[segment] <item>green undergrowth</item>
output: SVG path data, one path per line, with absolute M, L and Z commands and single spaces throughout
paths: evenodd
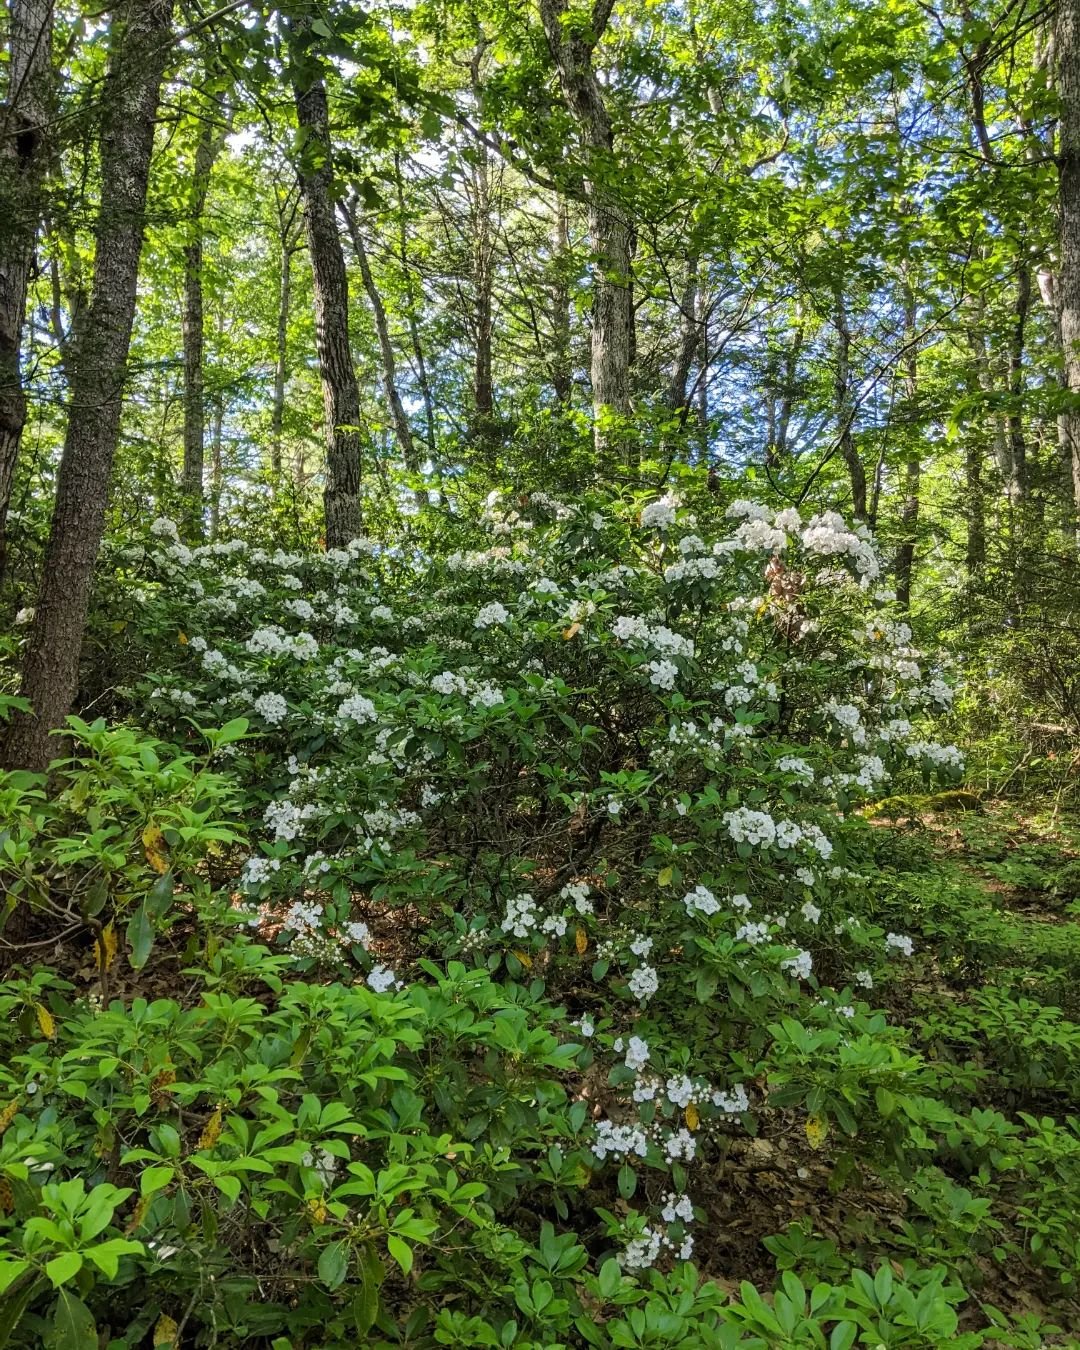
M 722 1347 L 1031 1347 L 1076 1344 L 1080 1258 L 1080 950 L 1074 822 L 1007 811 L 964 791 L 962 751 L 932 738 L 953 693 L 948 663 L 915 648 L 866 538 L 836 517 L 715 503 L 706 490 L 699 505 L 534 502 L 486 509 L 487 547 L 441 555 L 366 542 L 328 555 L 270 554 L 237 541 L 190 550 L 166 520 L 124 555 L 115 594 L 146 650 L 125 691 L 127 722 L 70 720 L 70 755 L 44 776 L 0 775 L 0 953 L 0 1348 L 333 1350 L 343 1347 Z M 904 808 L 873 809 L 885 790 Z

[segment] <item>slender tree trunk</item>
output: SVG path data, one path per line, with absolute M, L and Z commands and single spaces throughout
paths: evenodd
M 212 397 L 211 468 L 210 537 L 212 542 L 218 538 L 220 526 L 220 513 L 224 479 L 223 456 L 223 433 L 224 401 L 222 393 L 219 389 Z
M 897 600 L 904 609 L 910 608 L 910 602 L 920 507 L 921 465 L 918 422 L 919 418 L 917 352 L 914 342 L 917 315 L 915 294 L 909 278 L 906 283 L 905 314 L 904 397 L 907 415 L 907 460 L 905 470 L 905 490 L 901 509 L 900 542 L 895 565 Z
M 343 217 L 346 223 L 360 270 L 363 285 L 371 306 L 382 363 L 383 384 L 395 437 L 406 468 L 414 473 L 418 468 L 418 460 L 408 419 L 398 387 L 395 355 L 390 335 L 386 310 L 372 274 L 367 249 L 356 213 L 356 203 L 348 203 L 341 206 Z
M 632 314 L 632 229 L 624 211 L 612 195 L 609 185 L 614 169 L 614 137 L 601 86 L 592 63 L 592 55 L 610 16 L 613 0 L 595 0 L 590 27 L 562 22 L 568 13 L 566 0 L 540 0 L 540 14 L 565 101 L 572 114 L 588 161 L 585 184 L 594 278 L 591 347 L 591 368 L 595 443 L 598 461 L 611 467 L 620 439 L 616 424 L 629 413 L 629 378 Z
M 52 52 L 53 0 L 11 0 L 7 100 L 0 108 L 0 347 L 0 576 L 5 565 L 7 516 L 27 405 L 22 383 L 20 357 L 28 288 L 43 205 L 43 193 L 48 155 L 46 131 L 53 91 Z
M 1024 366 L 1025 334 L 1031 294 L 1031 272 L 1029 263 L 1024 259 L 1018 266 L 1017 290 L 1009 348 L 1009 410 L 1007 419 L 1012 473 L 1008 488 L 1009 499 L 1016 505 L 1024 500 L 1027 494 L 1027 461 L 1026 442 L 1023 425 L 1022 402 L 1024 391 Z
M 279 284 L 276 329 L 274 382 L 271 416 L 271 472 L 276 484 L 282 472 L 283 437 L 285 396 L 288 377 L 288 327 L 291 311 L 292 279 L 292 259 L 299 246 L 296 228 L 297 199 L 292 189 L 283 196 L 275 184 L 278 226 L 279 268 Z
M 299 170 L 313 280 L 317 347 L 323 395 L 326 445 L 326 485 L 323 493 L 326 547 L 341 548 L 360 533 L 361 450 L 359 393 L 349 336 L 347 273 L 332 200 L 333 166 L 327 93 L 321 62 L 306 42 L 313 21 L 306 16 L 290 21 L 294 40 L 290 70 L 302 143 Z
M 473 232 L 473 287 L 475 306 L 475 338 L 473 392 L 473 437 L 479 445 L 490 448 L 492 442 L 494 401 L 492 365 L 493 321 L 492 287 L 493 281 L 493 256 L 491 222 L 490 166 L 486 151 L 480 146 L 472 172 L 474 207 Z
M 571 258 L 568 201 L 561 192 L 556 199 L 552 228 L 552 250 L 550 295 L 552 342 L 552 355 L 550 365 L 553 392 L 557 403 L 563 408 L 569 406 L 572 394 L 571 318 L 568 270 Z
M 679 307 L 679 333 L 677 350 L 667 393 L 667 405 L 674 413 L 686 409 L 689 377 L 700 342 L 700 330 L 697 313 L 699 261 L 696 253 L 688 257 L 686 275 Z
M 981 571 L 985 562 L 986 551 L 985 534 L 985 505 L 982 473 L 984 452 L 981 437 L 976 433 L 969 438 L 965 454 L 965 491 L 967 518 L 966 566 L 969 579 L 974 579 Z
M 399 153 L 395 152 L 394 160 L 399 222 L 398 249 L 404 286 L 406 316 L 417 381 L 424 407 L 425 419 L 425 437 L 429 453 L 434 458 L 436 451 L 435 416 L 434 398 L 429 380 L 417 314 L 418 302 L 408 247 L 408 221 L 405 206 L 404 184 Z
M 835 303 L 834 322 L 837 333 L 837 343 L 834 385 L 835 410 L 839 449 L 848 469 L 852 494 L 852 511 L 857 520 L 868 521 L 866 473 L 855 445 L 853 432 L 854 412 L 851 395 L 850 351 L 851 347 L 851 334 L 843 292 L 838 287 L 834 293 Z
M 991 365 L 984 328 L 985 322 L 984 307 L 980 299 L 976 304 L 969 334 L 975 365 L 978 385 L 984 396 L 991 397 L 996 393 L 994 374 Z M 1007 492 L 1012 481 L 1013 473 L 1011 450 L 1006 419 L 1000 412 L 994 412 L 992 420 L 992 440 L 994 465 Z
M 1059 321 L 1065 368 L 1065 383 L 1070 399 L 1062 420 L 1076 514 L 1077 533 L 1080 539 L 1080 3 L 1076 0 L 1058 0 L 1054 39 L 1057 90 L 1059 98 L 1058 152 L 1059 186 Z
M 114 10 L 108 70 L 104 86 L 101 143 L 101 197 L 95 234 L 95 270 L 88 322 L 76 349 L 67 430 L 59 471 L 53 517 L 34 618 L 27 645 L 21 692 L 34 705 L 32 714 L 17 714 L 10 724 L 2 758 L 7 765 L 41 769 L 49 762 L 51 733 L 63 723 L 75 697 L 92 573 L 104 528 L 111 472 L 120 430 L 123 391 L 135 307 L 149 171 L 160 88 L 169 47 L 173 0 L 132 0 Z
M 204 214 L 214 164 L 226 139 L 220 129 L 205 121 L 201 127 L 196 147 L 190 190 L 190 206 L 188 218 L 189 240 L 184 249 L 184 303 L 182 325 L 184 371 L 183 461 L 182 486 L 185 499 L 188 535 L 194 539 L 201 538 L 203 529 L 204 428 L 205 424 L 204 389 L 204 305 L 203 282 Z

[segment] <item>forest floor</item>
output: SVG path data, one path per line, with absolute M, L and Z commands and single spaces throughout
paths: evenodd
M 724 1171 L 723 1186 L 713 1198 L 714 1234 L 706 1269 L 712 1277 L 734 1289 L 741 1278 L 767 1285 L 785 1259 L 762 1241 L 787 1229 L 825 1279 L 835 1256 L 866 1263 L 912 1256 L 924 1264 L 939 1260 L 959 1272 L 984 1309 L 969 1304 L 970 1325 L 985 1327 L 986 1304 L 1032 1327 L 1033 1345 L 1080 1346 L 1080 1269 L 1043 1261 L 1056 1224 L 1080 1225 L 1075 1163 L 1080 1133 L 1080 812 L 1053 802 L 966 801 L 976 809 L 928 809 L 925 799 L 890 803 L 889 818 L 872 819 L 887 883 L 881 898 L 882 920 L 903 915 L 923 954 L 910 978 L 871 995 L 927 1063 L 932 1092 L 958 1111 L 993 1111 L 1023 1129 L 1042 1124 L 1047 1138 L 1061 1135 L 1059 1214 L 1048 1195 L 1041 1206 L 1015 1202 L 1009 1175 L 1033 1169 L 1032 1159 L 988 1151 L 989 1162 L 960 1148 L 951 1162 L 934 1159 L 960 1191 L 952 1212 L 931 1212 L 919 1180 L 837 1166 L 843 1155 L 808 1138 L 794 1116 L 766 1113 L 762 1131 Z M 1054 1145 L 1044 1157 L 1049 1191 L 1053 1191 Z M 973 1100 L 965 1072 L 980 1086 Z

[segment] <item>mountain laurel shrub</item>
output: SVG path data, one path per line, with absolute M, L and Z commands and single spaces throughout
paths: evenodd
M 911 937 L 880 920 L 862 806 L 896 777 L 951 784 L 963 773 L 960 752 L 933 739 L 932 722 L 953 698 L 948 671 L 914 647 L 867 535 L 834 516 L 704 499 L 697 513 L 670 497 L 627 504 L 491 494 L 479 524 L 448 521 L 461 546 L 442 550 L 408 521 L 393 543 L 358 538 L 346 549 L 305 556 L 225 541 L 191 549 L 165 519 L 124 555 L 122 573 L 148 641 L 172 654 L 127 694 L 158 742 L 80 722 L 74 773 L 116 853 L 105 892 L 140 966 L 160 932 L 186 933 L 190 998 L 88 999 L 56 977 L 8 981 L 1 1160 L 13 1199 L 0 1223 L 0 1271 L 14 1344 L 67 1344 L 81 1325 L 110 1331 L 115 1346 L 212 1334 L 222 1343 L 317 1344 L 589 1345 L 979 1345 L 956 1325 L 963 1292 L 918 1265 L 805 1288 L 791 1269 L 770 1305 L 748 1284 L 732 1303 L 698 1280 L 690 1261 L 703 1221 L 699 1180 L 716 1185 L 733 1150 L 769 1149 L 770 1121 L 797 1121 L 812 1149 L 829 1142 L 842 1170 L 862 1159 L 908 1177 L 925 1161 L 949 1113 L 931 1094 L 928 1067 L 873 1005 L 873 990 L 921 955 Z M 72 826 L 73 797 L 45 809 L 39 785 L 11 779 L 26 815 Z M 105 865 L 54 851 L 79 895 Z M 21 867 L 32 877 L 42 820 L 22 835 Z M 160 783 L 165 743 L 174 742 L 175 778 Z M 130 868 L 154 872 L 140 897 Z M 128 774 L 118 805 L 103 795 Z

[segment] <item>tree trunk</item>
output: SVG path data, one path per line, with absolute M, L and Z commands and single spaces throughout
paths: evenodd
M 1007 490 L 1010 501 L 1017 505 L 1027 496 L 1026 440 L 1023 427 L 1022 402 L 1024 391 L 1024 367 L 1025 333 L 1031 294 L 1031 271 L 1029 262 L 1024 258 L 1018 266 L 1017 290 L 1009 348 L 1009 410 L 1007 418 L 1011 465 L 1011 475 Z
M 864 522 L 868 520 L 866 475 L 853 436 L 854 409 L 852 405 L 850 365 L 851 333 L 843 293 L 838 287 L 834 292 L 835 302 L 834 324 L 837 332 L 837 345 L 834 384 L 835 409 L 839 449 L 848 469 L 852 494 L 852 511 L 857 520 Z
M 473 287 L 475 306 L 475 338 L 474 359 L 472 437 L 479 446 L 490 451 L 494 440 L 493 431 L 494 400 L 492 365 L 493 321 L 493 255 L 491 221 L 492 208 L 489 159 L 485 148 L 481 145 L 476 148 L 477 159 L 472 168 L 473 188 Z
M 613 198 L 608 184 L 613 176 L 614 137 L 601 86 L 592 63 L 592 55 L 610 16 L 612 0 L 595 0 L 590 29 L 578 24 L 563 24 L 567 11 L 566 0 L 540 0 L 540 14 L 564 99 L 573 116 L 588 161 L 585 188 L 594 277 L 591 346 L 591 369 L 595 443 L 598 460 L 610 468 L 620 441 L 618 422 L 628 415 L 632 312 L 631 285 L 632 229 L 621 206 Z
M 327 548 L 341 548 L 360 533 L 361 450 L 359 393 L 349 337 L 347 273 L 332 200 L 333 168 L 327 93 L 321 62 L 305 41 L 311 29 L 311 18 L 302 17 L 289 21 L 294 39 L 290 68 L 301 140 L 299 175 L 305 210 L 305 221 L 313 278 L 317 350 L 323 394 L 326 444 L 326 478 L 324 496 L 325 537 Z
M 688 257 L 686 277 L 679 306 L 679 331 L 678 346 L 669 384 L 666 403 L 672 412 L 685 411 L 687 403 L 687 390 L 690 373 L 700 344 L 700 330 L 697 311 L 699 260 L 696 253 Z
M 202 538 L 204 499 L 204 312 L 203 279 L 204 212 L 214 163 L 224 145 L 225 135 L 209 121 L 203 121 L 197 142 L 191 184 L 190 206 L 187 224 L 190 234 L 184 250 L 184 300 L 182 328 L 184 372 L 182 489 L 185 499 L 187 532 L 192 539 Z
M 905 491 L 901 509 L 900 542 L 895 565 L 897 601 L 905 609 L 909 610 L 920 507 L 921 468 L 919 429 L 917 350 L 914 342 L 917 316 L 915 294 L 909 278 L 905 288 L 905 320 L 904 391 L 907 415 L 907 461 L 905 471 Z
M 108 68 L 102 96 L 101 197 L 95 234 L 95 268 L 89 315 L 75 354 L 67 430 L 58 476 L 54 511 L 34 618 L 27 645 L 21 692 L 34 705 L 32 714 L 16 714 L 9 727 L 2 758 L 7 765 L 41 770 L 49 761 L 51 733 L 63 723 L 75 697 L 92 573 L 104 528 L 111 472 L 120 430 L 122 400 L 135 306 L 148 181 L 160 87 L 168 52 L 173 0 L 131 0 L 114 11 Z
M 299 247 L 296 229 L 297 198 L 291 189 L 283 198 L 275 184 L 278 224 L 279 268 L 279 285 L 276 330 L 274 382 L 271 416 L 271 471 L 275 481 L 279 479 L 282 471 L 282 460 L 285 395 L 288 376 L 288 326 L 291 310 L 292 276 L 292 257 Z
M 341 207 L 360 269 L 362 282 L 371 307 L 381 356 L 384 389 L 394 432 L 405 467 L 413 473 L 418 470 L 418 460 L 408 419 L 397 384 L 396 360 L 389 330 L 386 310 L 372 274 L 366 246 L 356 213 L 355 203 L 347 203 Z
M 53 0 L 11 0 L 9 34 L 8 99 L 0 108 L 0 199 L 3 203 L 0 227 L 0 576 L 4 571 L 7 515 L 27 406 L 21 378 L 20 356 L 28 288 L 43 205 L 43 192 L 48 155 L 46 131 L 53 91 L 52 48 Z
M 1070 397 L 1062 421 L 1070 468 L 1078 534 L 1080 530 L 1080 3 L 1076 0 L 1061 0 L 1057 7 L 1054 38 L 1057 92 L 1059 97 L 1058 163 L 1059 175 L 1059 319 L 1064 359 L 1066 388 Z
M 552 230 L 551 282 L 550 288 L 552 352 L 550 364 L 552 387 L 556 402 L 562 407 L 569 406 L 572 394 L 571 317 L 568 273 L 571 259 L 568 200 L 561 192 L 556 199 Z
M 219 533 L 221 500 L 224 479 L 223 458 L 223 433 L 224 399 L 220 389 L 214 393 L 212 400 L 211 467 L 210 538 L 212 542 L 217 540 Z
M 434 399 L 428 375 L 417 315 L 417 299 L 412 267 L 408 249 L 408 222 L 405 205 L 404 184 L 399 153 L 395 151 L 394 162 L 398 204 L 399 223 L 398 254 L 402 269 L 406 315 L 417 381 L 424 407 L 425 419 L 425 437 L 429 454 L 434 458 L 436 450 L 435 417 Z

